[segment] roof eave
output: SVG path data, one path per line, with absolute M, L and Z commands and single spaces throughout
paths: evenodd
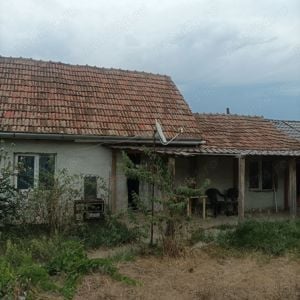
M 10 139 L 43 140 L 68 141 L 80 142 L 85 143 L 96 143 L 111 144 L 115 143 L 134 144 L 153 144 L 153 138 L 151 137 L 131 136 L 133 137 L 111 136 L 103 136 L 85 135 L 63 134 L 56 134 L 34 133 L 28 133 L 4 132 L 0 132 L 0 138 L 5 139 Z M 195 146 L 200 145 L 206 142 L 198 138 L 178 138 L 172 142 L 172 145 L 184 145 Z

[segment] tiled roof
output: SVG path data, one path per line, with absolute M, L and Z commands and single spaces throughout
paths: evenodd
M 293 138 L 300 140 L 300 121 L 296 121 L 280 120 L 270 120 L 271 122 L 275 124 L 276 127 L 284 132 Z
M 142 72 L 100 68 L 88 66 L 81 66 L 19 58 L 10 58 L 0 57 L 0 132 L 41 133 L 59 133 L 73 135 L 116 136 L 127 137 L 138 136 L 147 138 L 152 136 L 155 119 L 159 119 L 168 138 L 174 136 L 180 127 L 184 127 L 184 133 L 179 137 L 182 139 L 199 138 L 197 123 L 190 109 L 170 77 Z
M 292 154 L 300 153 L 300 142 L 290 137 L 282 131 L 278 130 L 272 122 L 262 117 L 252 116 L 245 116 L 226 114 L 194 114 L 198 122 L 201 136 L 206 141 L 206 145 L 202 149 L 208 152 L 225 153 L 230 152 L 248 154 L 270 155 L 278 153 L 278 155 L 285 155 L 290 152 Z
M 186 156 L 211 155 L 221 155 L 240 156 L 238 155 L 247 156 L 255 156 L 259 155 L 266 156 L 295 156 L 300 157 L 300 150 L 252 150 L 221 148 L 214 147 L 210 146 L 202 145 L 201 146 L 183 147 L 156 147 L 155 150 L 158 153 L 171 155 Z M 113 145 L 112 148 L 119 149 L 124 149 L 128 150 L 141 151 L 141 152 L 145 151 L 145 147 L 137 146 L 130 146 L 126 145 L 118 146 Z M 153 149 L 150 146 L 149 149 Z

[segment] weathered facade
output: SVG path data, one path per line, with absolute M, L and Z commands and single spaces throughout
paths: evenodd
M 258 117 L 248 117 L 229 115 L 193 115 L 190 109 L 170 77 L 142 72 L 126 71 L 31 60 L 0 57 L 0 139 L 4 140 L 10 159 L 15 165 L 21 161 L 31 167 L 33 171 L 29 174 L 17 174 L 14 179 L 16 187 L 20 189 L 29 189 L 40 183 L 40 169 L 53 167 L 55 171 L 65 168 L 72 174 L 104 179 L 110 191 L 110 196 L 107 203 L 114 212 L 126 209 L 130 203 L 130 190 L 137 190 L 144 195 L 150 192 L 149 186 L 128 180 L 123 172 L 121 151 L 125 151 L 139 155 L 143 146 L 151 148 L 156 143 L 156 152 L 173 159 L 175 163 L 175 180 L 178 185 L 189 177 L 194 177 L 199 187 L 207 177 L 210 181 L 210 186 L 222 191 L 235 186 L 239 191 L 239 213 L 242 218 L 245 211 L 255 209 L 289 209 L 292 215 L 296 215 L 299 195 L 299 169 L 300 145 L 298 140 L 277 128 L 271 121 Z M 157 138 L 153 138 L 155 120 L 159 120 L 168 139 L 172 138 L 183 129 L 178 138 L 168 146 L 162 146 Z M 79 197 L 85 198 L 84 190 Z

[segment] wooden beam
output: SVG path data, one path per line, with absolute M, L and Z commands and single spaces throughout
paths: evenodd
M 297 213 L 296 198 L 297 200 L 296 187 L 296 160 L 295 158 L 291 158 L 289 161 L 289 184 L 288 195 L 289 207 L 291 216 L 295 217 Z
M 172 178 L 172 184 L 176 183 L 175 182 L 175 157 L 170 156 L 168 159 L 168 167 L 170 174 Z
M 114 214 L 116 211 L 116 203 L 117 189 L 116 182 L 117 164 L 117 154 L 116 150 L 113 149 L 112 152 L 112 157 L 111 176 L 111 210 Z
M 245 157 L 239 157 L 238 160 L 238 189 L 239 193 L 238 200 L 238 213 L 239 219 L 243 219 L 244 218 L 245 200 Z

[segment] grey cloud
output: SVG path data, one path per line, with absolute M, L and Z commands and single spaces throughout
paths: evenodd
M 285 100 L 298 107 L 294 111 L 299 112 L 299 102 L 295 102 L 295 97 L 299 97 L 300 73 L 300 2 L 296 0 L 245 0 L 241 1 L 227 0 L 153 0 L 149 1 L 137 0 L 112 1 L 48 0 L 43 1 L 29 0 L 0 1 L 0 55 L 24 56 L 48 60 L 57 60 L 73 63 L 142 70 L 171 75 L 182 90 L 188 101 L 192 103 L 193 108 L 198 110 L 215 109 L 206 103 L 222 103 L 221 91 L 225 93 L 224 103 L 230 102 L 230 91 L 233 97 L 241 100 L 231 102 L 238 108 L 244 100 L 245 110 L 250 99 L 248 95 L 261 104 L 253 106 L 265 113 L 272 110 L 266 109 L 271 101 L 276 106 L 284 107 Z M 198 92 L 200 88 L 205 92 Z

